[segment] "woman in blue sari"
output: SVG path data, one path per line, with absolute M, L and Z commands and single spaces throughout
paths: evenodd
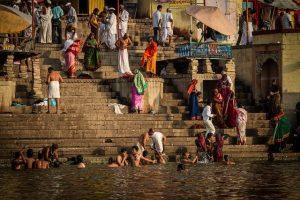
M 196 86 L 198 81 L 194 79 L 193 79 L 190 85 L 189 86 L 188 90 L 189 98 L 189 110 L 190 118 L 193 120 L 199 119 L 200 115 L 199 107 L 198 102 L 198 97 L 201 93 L 196 90 Z

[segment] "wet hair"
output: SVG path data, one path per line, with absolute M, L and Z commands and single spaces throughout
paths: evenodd
M 157 10 L 162 9 L 162 5 L 158 5 L 157 8 Z
M 54 149 L 58 149 L 58 144 L 52 144 L 52 148 Z
M 120 152 L 123 153 L 127 152 L 127 149 L 125 148 L 121 148 Z
M 98 13 L 100 10 L 97 8 L 96 7 L 93 11 L 94 14 Z
M 151 127 L 148 131 L 148 133 L 154 133 L 153 129 Z
M 26 153 L 26 154 L 28 158 L 32 158 L 34 153 L 33 154 L 33 150 L 32 149 L 28 149 Z
M 41 151 L 39 151 L 38 154 L 38 159 L 41 160 L 44 158 L 43 152 Z
M 229 159 L 229 155 L 224 155 L 224 160 L 227 162 Z
M 132 146 L 132 149 L 138 151 L 139 150 L 138 146 L 134 145 L 136 146 Z
M 83 161 L 83 156 L 81 155 L 77 155 L 76 160 L 77 160 L 77 164 L 84 162 Z
M 178 172 L 183 171 L 185 170 L 185 165 L 181 163 L 177 165 L 177 171 L 180 171 Z
M 149 153 L 147 152 L 149 151 L 145 150 L 143 152 L 143 157 L 147 157 Z
M 49 74 L 50 73 L 55 70 L 51 67 L 49 67 L 48 70 Z
M 110 164 L 114 163 L 114 160 L 111 156 L 108 160 L 108 164 Z

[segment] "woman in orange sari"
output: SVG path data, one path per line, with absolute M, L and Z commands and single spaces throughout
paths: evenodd
M 213 113 L 217 114 L 216 115 L 216 117 L 214 119 L 216 125 L 220 128 L 226 128 L 226 126 L 223 117 L 223 110 L 224 100 L 222 94 L 218 91 L 220 90 L 216 89 L 214 90 L 213 103 Z
M 152 39 L 154 38 L 150 38 L 149 40 L 149 44 L 148 44 L 147 48 L 146 48 L 141 61 L 141 66 L 145 67 L 145 62 L 146 64 L 146 71 L 147 73 L 151 73 L 152 75 L 156 75 L 156 64 L 158 48 L 157 43 Z

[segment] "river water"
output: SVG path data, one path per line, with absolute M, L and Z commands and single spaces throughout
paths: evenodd
M 235 165 L 228 166 L 220 164 L 201 165 L 188 167 L 185 172 L 176 172 L 176 163 L 170 163 L 166 165 L 161 165 L 145 166 L 141 168 L 136 168 L 128 167 L 120 169 L 113 169 L 107 168 L 103 165 L 87 165 L 87 168 L 79 170 L 74 166 L 65 165 L 58 169 L 40 170 L 27 170 L 16 172 L 6 168 L 0 169 L 0 199 L 45 199 L 49 200 L 54 199 L 162 199 L 169 199 L 173 200 L 178 199 L 300 199 L 300 162 L 275 162 L 271 163 L 263 162 L 253 162 L 251 163 L 239 163 Z

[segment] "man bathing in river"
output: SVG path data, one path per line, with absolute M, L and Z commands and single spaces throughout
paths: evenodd
M 146 144 L 149 140 L 149 133 L 147 132 L 141 135 L 140 136 L 138 140 L 138 142 L 136 146 L 138 146 L 140 152 L 143 153 L 146 149 Z
M 57 115 L 59 111 L 60 97 L 60 83 L 64 81 L 63 80 L 60 74 L 51 67 L 49 67 L 48 70 L 47 85 L 48 83 L 48 112 L 46 113 L 50 113 L 50 103 L 51 99 L 55 99 L 56 103 L 56 113 Z
M 166 162 L 164 158 L 163 159 L 164 154 L 163 153 L 164 149 L 164 145 L 166 142 L 167 141 L 166 136 L 165 136 L 160 132 L 154 132 L 153 129 L 149 129 L 148 133 L 153 142 L 152 147 L 155 153 L 155 156 L 159 164 L 160 163 L 165 164 Z
M 34 159 L 33 154 L 34 154 L 32 149 L 28 149 L 26 153 L 27 157 L 25 160 L 25 168 L 29 169 L 33 169 L 34 168 L 34 164 L 36 160 Z
M 138 147 L 137 146 L 133 146 L 132 148 L 132 152 L 131 157 L 133 166 L 137 167 L 141 167 L 142 163 L 142 161 L 147 161 L 145 162 L 150 163 L 155 164 L 156 162 L 156 160 L 152 160 L 144 157 L 140 152 Z
M 39 153 L 38 151 L 38 159 L 36 159 L 35 164 L 35 168 L 38 169 L 48 169 L 49 167 L 49 162 L 44 160 L 44 155 L 41 150 Z
M 108 167 L 116 168 L 117 167 L 123 167 L 128 165 L 128 160 L 127 162 L 128 157 L 128 154 L 126 149 L 124 148 L 122 148 L 120 154 L 117 156 L 116 161 L 115 163 L 113 160 L 113 158 L 110 158 L 108 163 Z

